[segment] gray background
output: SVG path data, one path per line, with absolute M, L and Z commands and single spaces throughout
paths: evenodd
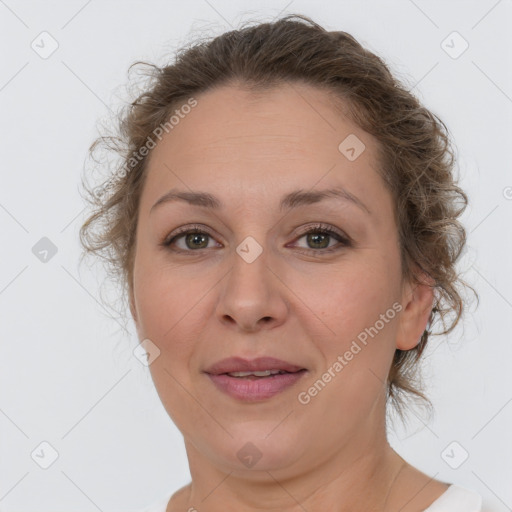
M 194 35 L 220 33 L 248 19 L 269 20 L 277 14 L 305 13 L 330 30 L 346 30 L 383 58 L 420 99 L 446 122 L 457 144 L 462 185 L 472 201 L 463 219 L 469 233 L 469 244 L 459 268 L 482 296 L 478 310 L 473 304 L 459 327 L 448 337 L 433 339 L 423 365 L 424 381 L 437 413 L 429 422 L 413 411 L 408 428 L 399 427 L 389 433 L 391 444 L 407 460 L 435 478 L 473 488 L 482 494 L 489 509 L 500 511 L 512 510 L 512 393 L 511 378 L 512 278 L 511 265 L 512 175 L 510 162 L 512 97 L 511 34 L 511 0 L 461 1 L 260 1 L 192 0 L 188 2 L 160 1 L 28 1 L 0 0 L 0 134 L 1 148 L 0 227 L 2 235 L 0 250 L 0 503 L 1 511 L 88 511 L 137 510 L 164 497 L 190 480 L 181 436 L 160 403 L 148 371 L 131 353 L 138 343 L 133 327 L 127 337 L 100 302 L 99 287 L 103 278 L 100 268 L 79 267 L 78 229 L 86 214 L 78 189 L 89 145 L 97 135 L 97 124 L 126 99 L 127 66 L 140 58 L 162 65 L 174 49 Z M 48 238 L 58 251 L 43 261 L 37 255 Z M 48 442 L 59 456 L 47 470 L 39 466 L 51 453 Z M 59 46 L 47 59 L 40 55 L 52 47 L 47 31 Z M 470 456 L 455 470 L 466 453 Z

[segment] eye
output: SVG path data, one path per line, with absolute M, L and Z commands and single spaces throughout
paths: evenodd
M 351 240 L 340 232 L 331 226 L 322 224 L 317 224 L 305 228 L 298 239 L 306 238 L 307 248 L 300 248 L 300 252 L 317 254 L 322 253 L 330 253 L 352 245 Z M 203 249 L 212 248 L 209 244 L 209 237 L 213 242 L 213 236 L 202 225 L 194 225 L 180 228 L 164 240 L 160 245 L 169 248 L 175 244 L 178 249 L 170 249 L 175 252 L 190 253 Z M 330 245 L 334 238 L 339 243 L 334 246 Z M 181 246 L 177 243 L 183 241 Z
M 304 252 L 309 253 L 330 253 L 338 250 L 342 248 L 351 246 L 351 242 L 349 238 L 331 226 L 320 224 L 315 224 L 317 225 L 307 227 L 300 237 L 297 240 L 305 238 L 308 246 Z M 337 240 L 338 244 L 333 246 L 329 246 L 333 239 Z
M 177 252 L 192 252 L 200 249 L 204 249 L 208 248 L 208 238 L 212 238 L 212 235 L 201 226 L 198 225 L 191 226 L 180 228 L 169 237 L 168 237 L 160 244 L 165 247 L 170 247 L 183 239 L 184 246 L 177 246 L 178 248 Z

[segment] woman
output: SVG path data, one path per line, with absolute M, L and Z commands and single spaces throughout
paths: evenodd
M 299 511 L 480 511 L 482 499 L 473 491 L 432 478 L 407 463 L 390 446 L 386 437 L 386 406 L 391 405 L 403 415 L 406 396 L 425 398 L 414 377 L 433 324 L 441 322 L 445 333 L 453 329 L 463 311 L 455 263 L 465 243 L 465 232 L 458 220 L 468 201 L 452 175 L 453 155 L 444 123 L 424 107 L 393 77 L 384 63 L 345 32 L 328 32 L 305 16 L 290 16 L 228 33 L 179 52 L 176 63 L 154 71 L 151 82 L 124 114 L 114 148 L 123 159 L 116 176 L 90 193 L 97 209 L 80 229 L 85 250 L 102 255 L 119 275 L 156 388 L 166 410 L 184 436 L 192 482 L 149 510 L 154 512 L 252 510 Z

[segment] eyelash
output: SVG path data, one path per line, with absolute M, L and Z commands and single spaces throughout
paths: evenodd
M 307 230 L 301 232 L 298 238 L 299 239 L 308 234 L 313 233 L 319 233 L 328 235 L 335 238 L 339 241 L 338 245 L 330 248 L 322 249 L 299 249 L 299 252 L 318 255 L 334 252 L 343 248 L 352 246 L 352 242 L 349 237 L 343 235 L 331 226 L 319 223 L 312 226 L 309 226 Z M 185 235 L 193 233 L 196 234 L 205 234 L 212 238 L 214 236 L 201 226 L 199 225 L 193 225 L 187 227 L 179 228 L 177 232 L 173 233 L 172 237 L 168 236 L 162 241 L 160 245 L 176 253 L 193 253 L 201 251 L 201 249 L 192 250 L 190 249 L 185 250 L 181 249 L 171 249 L 170 246 L 178 239 Z

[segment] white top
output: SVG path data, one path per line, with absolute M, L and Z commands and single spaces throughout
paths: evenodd
M 452 484 L 448 488 L 440 497 L 427 508 L 424 512 L 482 512 L 482 497 L 475 492 L 466 488 Z M 165 512 L 165 508 L 164 506 L 163 512 Z
M 422 512 L 482 512 L 482 497 L 475 492 L 466 488 L 452 484 L 441 496 L 426 509 Z M 153 506 L 140 511 L 143 512 L 166 512 L 167 505 L 172 495 L 170 495 Z

